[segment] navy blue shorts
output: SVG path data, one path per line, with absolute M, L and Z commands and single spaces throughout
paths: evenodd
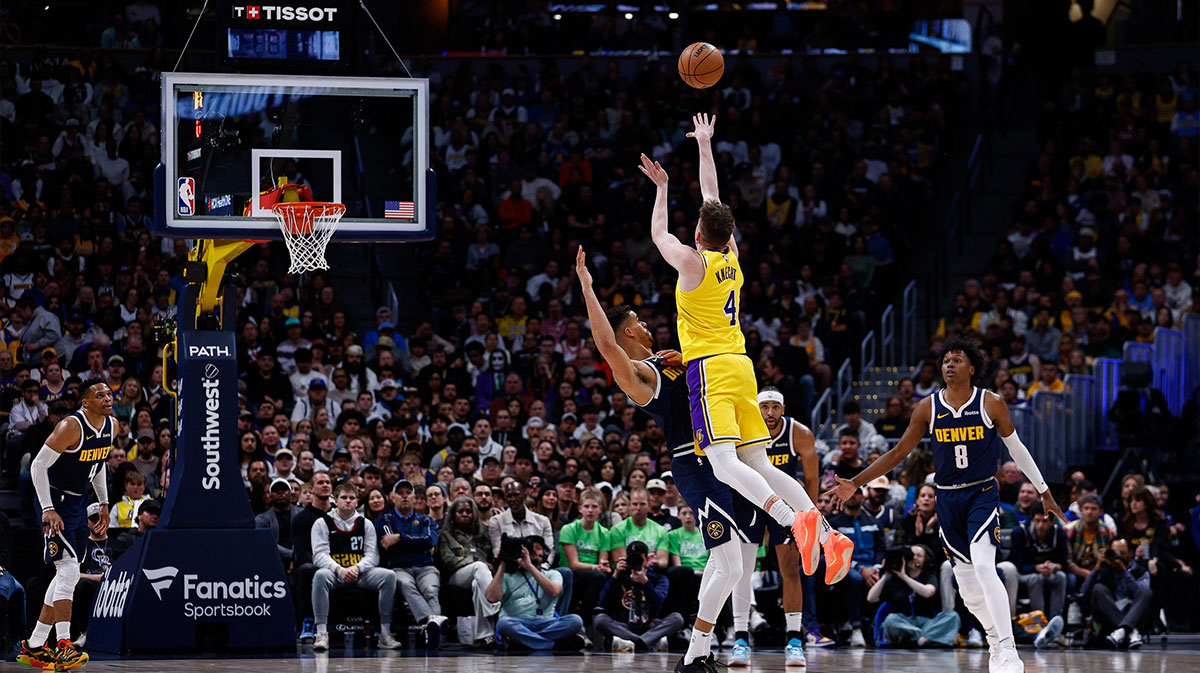
M 63 530 L 53 536 L 44 535 L 44 562 L 51 563 L 66 558 L 81 559 L 81 555 L 86 551 L 88 536 L 88 522 L 86 512 L 86 500 L 84 496 L 71 495 L 52 488 L 51 493 L 54 509 L 63 521 Z
M 737 500 L 750 504 L 734 492 L 730 487 L 717 479 L 707 458 L 695 454 L 689 444 L 686 449 L 673 457 L 671 470 L 677 489 L 684 500 L 692 509 L 704 538 L 706 549 L 711 549 L 735 539 L 741 542 L 749 541 L 738 523 Z
M 953 563 L 970 563 L 970 544 L 986 538 L 993 544 L 998 544 L 999 518 L 999 502 L 997 482 L 993 479 L 977 485 L 958 489 L 937 488 L 936 512 L 939 524 L 939 533 L 948 558 Z
M 764 533 L 769 533 L 769 541 L 772 546 L 783 544 L 790 539 L 791 533 L 787 530 L 761 509 L 739 496 L 740 502 L 735 502 L 735 517 L 739 524 L 740 529 L 745 533 L 748 541 L 757 544 L 762 544 L 765 538 Z

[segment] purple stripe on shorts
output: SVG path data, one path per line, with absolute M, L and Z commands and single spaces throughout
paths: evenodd
M 704 358 L 692 360 L 687 363 L 687 381 L 689 392 L 690 412 L 694 438 L 696 439 L 698 449 L 702 451 L 711 443 L 712 428 L 706 413 L 704 402 L 705 388 L 705 379 L 702 366 Z

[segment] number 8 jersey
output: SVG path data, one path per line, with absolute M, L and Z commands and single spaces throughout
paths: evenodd
M 938 390 L 931 398 L 930 432 L 935 471 L 934 480 L 936 485 L 946 487 L 980 482 L 992 478 L 995 474 L 999 465 L 1001 439 L 984 407 L 985 390 L 974 386 L 970 399 L 959 409 L 952 408 L 944 400 L 944 390 Z

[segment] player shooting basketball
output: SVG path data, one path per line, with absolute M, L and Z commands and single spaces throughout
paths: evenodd
M 667 194 L 667 172 L 643 154 L 641 170 L 656 184 L 657 192 L 652 221 L 652 239 L 662 255 L 680 274 L 677 282 L 678 330 L 690 394 L 690 408 L 697 454 L 709 456 L 715 476 L 769 514 L 778 524 L 792 532 L 806 575 L 815 572 L 824 546 L 827 583 L 836 583 L 848 572 L 853 551 L 852 541 L 829 527 L 802 486 L 792 477 L 772 465 L 765 448 L 772 438 L 759 411 L 753 364 L 745 354 L 745 341 L 739 325 L 740 293 L 743 281 L 733 234 L 735 224 L 730 208 L 719 201 L 717 176 L 711 145 L 716 118 L 702 113 L 694 116 L 694 131 L 687 135 L 697 140 L 700 158 L 699 180 L 704 201 L 699 214 L 694 247 L 683 244 L 668 231 Z
M 845 502 L 858 489 L 898 466 L 929 431 L 931 436 L 937 491 L 936 510 L 942 542 L 950 559 L 963 601 L 986 631 L 990 652 L 989 668 L 992 673 L 1023 673 L 1024 665 L 1016 651 L 1007 594 L 996 569 L 996 534 L 999 518 L 998 484 L 994 476 L 999 466 L 1001 441 L 1016 463 L 1041 495 L 1045 510 L 1067 523 L 1030 453 L 1017 436 L 1007 406 L 1000 397 L 971 383 L 983 369 L 983 357 L 973 342 L 957 336 L 944 343 L 940 358 L 946 387 L 919 402 L 899 443 L 851 480 L 840 479 L 837 487 L 829 492 L 836 504 Z

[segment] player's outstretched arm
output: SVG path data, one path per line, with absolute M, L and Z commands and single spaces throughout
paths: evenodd
M 985 410 L 993 422 L 1012 458 L 1019 468 L 1036 488 L 1042 499 L 1044 508 L 1048 512 L 1054 514 L 1065 525 L 1069 523 L 1051 493 L 1036 463 L 1028 449 L 1019 438 L 1012 423 L 1008 407 L 1000 397 L 990 392 L 985 392 Z
M 699 150 L 699 178 L 703 199 L 720 203 L 716 168 L 711 146 L 711 139 L 715 130 L 716 114 L 710 116 L 706 113 L 698 113 L 693 116 L 694 130 L 688 133 L 687 137 L 696 138 Z
M 846 501 L 855 491 L 879 476 L 889 473 L 903 462 L 928 431 L 931 411 L 931 401 L 928 397 L 921 400 L 914 410 L 908 427 L 895 447 L 882 455 L 862 472 L 851 480 L 837 478 L 838 485 L 826 493 L 832 498 L 835 507 Z
M 594 343 L 613 372 L 614 379 L 622 390 L 636 403 L 640 405 L 646 404 L 654 397 L 655 387 L 651 382 L 655 376 L 649 364 L 632 360 L 617 344 L 615 335 L 592 287 L 592 278 L 586 266 L 586 255 L 581 245 L 577 252 L 576 273 L 579 278 L 591 328 Z
M 665 260 L 680 274 L 681 284 L 687 288 L 693 288 L 698 285 L 704 272 L 703 263 L 698 252 L 693 248 L 685 245 L 670 233 L 668 226 L 667 195 L 668 175 L 659 163 L 642 154 L 639 168 L 656 186 L 656 195 L 651 224 L 652 239 Z

